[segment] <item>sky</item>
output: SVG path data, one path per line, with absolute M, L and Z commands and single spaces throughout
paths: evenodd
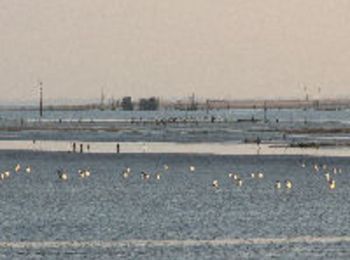
M 301 98 L 305 96 L 304 86 L 312 97 L 324 98 L 331 97 L 350 97 L 350 1 L 346 0 L 218 0 L 98 0 L 0 0 L 0 102 L 35 100 L 38 95 L 39 81 L 43 82 L 45 98 L 54 100 L 69 99 L 99 99 L 102 88 L 107 97 L 119 97 L 130 95 L 136 98 L 149 96 L 172 97 L 190 96 L 193 92 L 199 97 L 224 98 L 236 99 Z

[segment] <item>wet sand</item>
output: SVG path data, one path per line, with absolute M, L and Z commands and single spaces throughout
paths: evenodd
M 37 141 L 34 143 L 31 141 L 13 140 L 15 141 L 0 141 L 0 150 L 16 150 L 39 151 L 64 152 L 73 152 L 73 143 L 76 143 L 76 153 L 80 153 L 80 145 L 83 144 L 83 153 L 109 153 L 113 154 L 117 152 L 116 145 L 120 144 L 120 153 L 131 154 L 143 153 L 162 154 L 201 154 L 224 155 L 291 155 L 322 156 L 345 157 L 350 156 L 350 147 L 323 147 L 319 148 L 311 147 L 302 148 L 298 147 L 290 147 L 284 144 L 273 143 L 269 144 L 260 144 L 259 146 L 255 144 L 225 143 L 183 143 L 161 142 L 96 142 L 62 141 Z M 89 144 L 89 150 L 86 148 Z

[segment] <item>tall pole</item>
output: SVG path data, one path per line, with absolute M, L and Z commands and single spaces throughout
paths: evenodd
M 40 88 L 40 105 L 39 103 L 40 109 L 39 107 L 40 111 L 39 111 L 40 113 L 40 117 L 44 116 L 43 115 L 43 86 L 42 88 L 43 83 L 41 81 L 39 82 Z

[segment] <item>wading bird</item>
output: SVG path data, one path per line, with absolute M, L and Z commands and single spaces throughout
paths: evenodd
M 293 185 L 291 180 L 286 180 L 285 183 L 285 187 L 288 189 L 292 189 L 292 187 Z
M 218 180 L 214 180 L 212 183 L 212 187 L 217 188 L 219 188 L 219 184 Z
M 141 174 L 142 179 L 145 180 L 149 180 L 150 178 L 150 174 L 147 173 L 143 171 Z
M 277 189 L 281 189 L 282 187 L 281 183 L 278 179 L 275 183 L 275 188 Z
M 61 170 L 58 170 L 57 173 L 59 179 L 63 181 L 67 181 L 68 179 L 68 175 L 65 171 Z
M 27 166 L 25 169 L 26 174 L 27 173 L 31 173 L 31 166 Z
M 329 189 L 334 190 L 336 187 L 336 181 L 334 179 L 330 179 L 329 183 L 328 181 Z

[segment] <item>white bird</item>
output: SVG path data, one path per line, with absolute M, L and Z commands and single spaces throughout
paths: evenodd
M 123 171 L 122 175 L 124 179 L 125 179 L 129 177 L 129 173 L 127 171 Z
M 27 174 L 28 173 L 31 173 L 31 167 L 29 166 L 27 166 L 25 170 Z
M 212 183 L 212 187 L 217 188 L 219 188 L 219 184 L 218 180 L 214 180 Z
M 161 176 L 161 174 L 160 173 L 156 173 L 156 175 L 155 175 L 157 180 L 160 180 Z
M 319 172 L 319 166 L 316 164 L 315 163 L 313 167 L 316 172 Z
M 6 178 L 10 177 L 10 171 L 5 171 L 4 174 L 5 179 Z
M 58 170 L 57 173 L 60 180 L 67 181 L 68 179 L 68 174 L 65 172 L 61 170 Z
M 169 170 L 169 166 L 166 164 L 163 165 L 164 170 L 167 170 L 165 171 Z
M 281 189 L 282 187 L 281 183 L 278 179 L 275 183 L 275 188 L 277 189 Z
M 124 179 L 128 178 L 129 177 L 131 173 L 131 170 L 128 166 L 127 168 L 123 170 L 122 175 Z
M 78 173 L 80 177 L 81 178 L 85 178 L 85 171 L 84 170 L 80 170 L 79 168 Z
M 150 179 L 150 174 L 146 173 L 147 172 L 143 172 L 142 171 L 141 176 L 143 180 L 147 180 Z
M 264 178 L 264 174 L 261 172 L 258 173 L 258 178 L 260 179 Z
M 18 173 L 21 169 L 20 163 L 19 165 L 18 163 L 15 167 L 15 172 Z
M 337 174 L 338 173 L 337 168 L 334 168 L 333 171 L 334 174 Z
M 255 173 L 251 173 L 251 178 L 255 178 Z
M 329 188 L 329 189 L 334 190 L 336 187 L 336 181 L 333 179 L 332 179 L 328 182 Z
M 90 176 L 91 174 L 89 170 L 79 170 L 78 172 L 80 176 L 80 178 L 86 178 Z
M 229 173 L 229 176 L 228 174 L 229 178 L 232 178 L 233 180 L 237 180 L 239 176 L 238 175 L 238 174 L 233 173 Z
M 331 179 L 330 174 L 327 172 L 325 175 L 327 181 L 328 183 Z
M 190 172 L 194 172 L 196 170 L 195 166 L 190 166 L 189 168 Z
M 291 180 L 286 180 L 285 182 L 285 186 L 287 189 L 291 189 L 293 185 Z
M 243 185 L 243 180 L 239 178 L 236 180 L 236 185 L 240 187 Z
M 0 180 L 4 180 L 5 178 L 5 177 L 4 173 L 1 173 L 0 176 Z

